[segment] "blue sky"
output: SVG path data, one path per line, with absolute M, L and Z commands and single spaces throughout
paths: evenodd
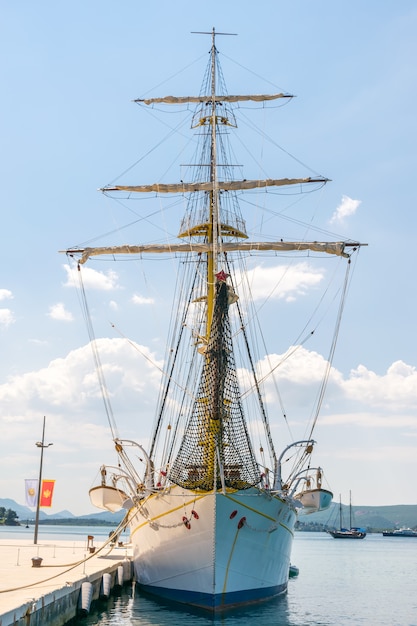
M 113 233 L 118 244 L 131 239 L 125 225 L 138 219 L 142 208 L 115 203 L 96 191 L 142 158 L 152 144 L 152 132 L 167 133 L 130 101 L 143 95 L 191 95 L 199 89 L 211 40 L 190 33 L 211 28 L 237 35 L 217 40 L 229 93 L 284 90 L 298 96 L 271 117 L 268 132 L 283 149 L 268 166 L 270 175 L 287 176 L 285 151 L 333 181 L 310 201 L 320 213 L 321 226 L 342 236 L 367 242 L 355 266 L 323 418 L 319 421 L 317 459 L 324 467 L 330 487 L 346 501 L 352 488 L 355 504 L 416 504 L 417 494 L 411 478 L 417 472 L 417 359 L 415 273 L 416 194 L 413 185 L 416 169 L 416 51 L 417 8 L 413 0 L 398 3 L 307 1 L 261 3 L 212 1 L 210 7 L 182 1 L 153 3 L 76 1 L 3 3 L 0 31 L 2 219 L 0 281 L 0 423 L 0 495 L 24 502 L 23 479 L 36 476 L 43 414 L 47 417 L 47 439 L 55 444 L 45 454 L 45 478 L 57 478 L 54 511 L 67 509 L 80 514 L 91 510 L 87 494 L 101 462 L 114 460 L 101 402 L 96 388 L 86 329 L 64 256 L 57 251 Z M 138 266 L 139 284 L 130 283 L 125 269 L 107 267 L 86 277 L 96 289 L 92 305 L 97 337 L 103 338 L 103 351 L 120 431 L 147 443 L 158 386 L 158 373 L 146 360 L 130 353 L 120 336 L 111 329 L 111 322 L 161 364 L 170 284 L 166 267 L 159 262 L 155 277 L 148 264 Z M 129 172 L 131 183 L 154 182 L 161 175 L 161 154 L 152 154 Z M 284 353 L 286 336 L 277 338 L 276 312 L 264 320 L 271 354 Z M 159 223 L 137 223 L 132 231 L 136 241 L 160 239 Z M 306 347 L 304 363 L 327 357 L 318 344 Z M 173 230 L 182 216 L 182 207 L 166 219 Z M 167 146 L 162 174 L 175 157 Z M 180 174 L 174 166 L 165 176 L 174 183 Z M 290 306 L 278 314 L 289 319 L 293 314 Z M 280 424 L 272 419 L 279 440 Z

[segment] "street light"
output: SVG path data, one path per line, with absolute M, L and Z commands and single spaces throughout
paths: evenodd
M 37 496 L 37 503 L 35 523 L 34 540 L 34 544 L 37 544 L 38 532 L 39 517 L 40 503 L 42 483 L 42 477 L 43 455 L 43 449 L 48 447 L 54 444 L 52 443 L 44 444 L 45 426 L 45 415 L 43 419 L 43 423 L 42 442 L 36 442 L 36 446 L 41 449 L 40 464 L 38 485 Z

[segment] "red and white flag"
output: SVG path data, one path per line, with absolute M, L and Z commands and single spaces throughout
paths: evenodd
M 40 501 L 40 507 L 52 507 L 52 500 L 55 482 L 55 480 L 42 480 L 42 485 Z

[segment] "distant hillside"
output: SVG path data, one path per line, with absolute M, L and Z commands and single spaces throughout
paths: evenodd
M 366 528 L 370 531 L 374 530 L 379 531 L 387 529 L 406 527 L 413 528 L 417 527 L 417 504 L 415 505 L 403 505 L 381 506 L 376 507 L 368 506 L 352 506 L 352 514 L 353 516 L 352 525 L 362 526 Z M 308 515 L 300 515 L 299 520 L 301 524 L 318 524 L 330 527 L 339 527 L 339 504 L 334 501 L 328 510 Z M 344 527 L 349 525 L 349 505 L 342 505 L 342 518 Z
M 88 520 L 100 523 L 117 523 L 123 519 L 125 511 L 123 511 L 113 514 L 109 512 L 92 513 L 84 516 L 74 516 L 71 512 L 66 510 L 52 514 L 45 513 L 44 510 L 40 509 L 39 516 L 40 523 L 62 523 L 73 524 L 75 523 L 86 524 Z M 25 522 L 28 520 L 34 520 L 35 516 L 35 511 L 28 507 L 18 504 L 15 500 L 4 498 L 0 498 L 0 506 L 15 511 L 18 516 L 21 523 Z
M 11 509 L 15 511 L 21 521 L 25 521 L 27 519 L 34 519 L 35 513 L 31 509 L 25 506 L 19 504 L 11 499 L 4 498 L 0 498 L 0 506 L 1 506 L 7 509 Z M 48 516 L 41 510 L 40 511 L 39 518 L 42 519 Z
M 69 518 L 50 516 L 46 519 L 40 520 L 40 525 L 77 525 L 79 526 L 84 525 L 88 526 L 97 525 L 117 525 L 121 522 L 127 512 L 123 510 L 115 513 L 105 512 L 95 514 L 91 514 L 83 516 L 73 516 Z

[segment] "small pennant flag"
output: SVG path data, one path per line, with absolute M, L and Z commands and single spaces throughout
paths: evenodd
M 37 507 L 38 483 L 38 479 L 25 479 L 25 499 L 27 507 Z
M 55 482 L 55 480 L 42 480 L 42 485 L 40 501 L 40 507 L 52 507 L 52 500 Z

